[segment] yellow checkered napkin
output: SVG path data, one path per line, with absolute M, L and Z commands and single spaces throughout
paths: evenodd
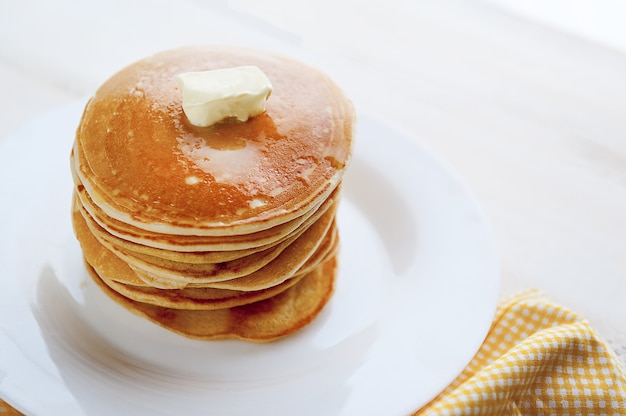
M 586 321 L 574 313 L 553 303 L 539 292 L 533 291 L 515 296 L 499 304 L 494 321 L 483 345 L 470 363 L 451 385 L 428 405 L 414 414 L 422 416 L 468 415 L 607 416 L 626 415 L 626 369 L 623 362 L 616 355 L 599 337 Z

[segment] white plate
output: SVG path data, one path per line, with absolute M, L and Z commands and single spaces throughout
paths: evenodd
M 360 115 L 354 161 L 347 175 L 339 218 L 342 246 L 337 291 L 328 306 L 312 325 L 280 342 L 260 345 L 236 341 L 201 342 L 179 337 L 127 312 L 94 288 L 83 269 L 80 252 L 71 230 L 69 151 L 83 103 L 79 102 L 42 117 L 0 143 L 0 221 L 0 396 L 27 414 L 97 415 L 130 414 L 135 415 L 208 414 L 231 415 L 397 415 L 410 413 L 429 401 L 461 371 L 479 347 L 487 333 L 496 306 L 499 281 L 499 266 L 495 241 L 486 219 L 465 186 L 412 138 L 365 114 Z

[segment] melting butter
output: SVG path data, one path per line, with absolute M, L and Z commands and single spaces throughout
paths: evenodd
M 190 123 L 199 127 L 207 127 L 225 119 L 233 117 L 242 122 L 265 111 L 266 101 L 272 91 L 271 83 L 265 74 L 256 66 L 241 66 L 237 67 L 198 72 L 189 72 L 175 75 L 182 92 L 182 104 L 183 110 Z

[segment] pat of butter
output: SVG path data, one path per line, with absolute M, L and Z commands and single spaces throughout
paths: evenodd
M 182 106 L 185 114 L 191 124 L 201 127 L 207 127 L 227 118 L 233 117 L 240 121 L 247 121 L 249 117 L 257 115 L 265 111 L 266 101 L 272 90 L 272 86 L 266 75 L 257 66 L 241 66 L 237 67 L 198 72 L 189 72 L 176 75 L 177 80 L 182 91 Z

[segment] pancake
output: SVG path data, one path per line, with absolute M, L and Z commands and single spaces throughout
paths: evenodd
M 332 258 L 306 276 L 298 283 L 280 294 L 264 300 L 237 307 L 213 310 L 186 310 L 166 308 L 130 300 L 107 286 L 90 266 L 86 265 L 87 270 L 92 278 L 107 295 L 126 309 L 143 317 L 171 331 L 190 338 L 206 340 L 229 339 L 238 339 L 260 343 L 278 340 L 310 324 L 328 302 L 334 290 L 334 283 L 336 271 L 336 259 Z
M 105 244 L 106 248 L 129 265 L 145 282 L 154 287 L 169 288 L 180 288 L 190 286 L 219 287 L 222 283 L 242 285 L 244 281 L 254 281 L 259 285 L 272 285 L 275 281 L 284 280 L 285 273 L 289 270 L 293 270 L 308 260 L 318 248 L 329 232 L 330 224 L 334 215 L 334 211 L 327 213 L 301 235 L 295 239 L 287 241 L 284 247 L 272 252 L 270 257 L 258 259 L 256 255 L 223 263 L 203 265 L 190 265 L 196 267 L 187 267 L 182 263 L 177 264 L 178 268 L 166 268 L 137 262 L 129 258 L 118 250 Z M 329 235 L 325 238 L 331 240 L 333 235 Z
M 169 308 L 195 310 L 211 310 L 238 306 L 265 299 L 278 294 L 292 286 L 315 268 L 306 264 L 292 276 L 279 284 L 263 289 L 255 291 L 243 291 L 203 287 L 189 288 L 174 290 L 165 290 L 147 285 L 142 285 L 143 281 L 137 277 L 131 268 L 105 248 L 91 234 L 78 210 L 74 210 L 73 221 L 75 232 L 79 235 L 86 263 L 95 271 L 105 284 L 122 295 L 133 300 Z M 337 247 L 337 235 L 334 226 L 325 245 L 308 261 L 316 267 L 321 263 L 336 255 Z
M 205 276 L 177 275 L 158 276 L 140 271 L 133 267 L 100 242 L 90 231 L 79 209 L 75 206 L 72 217 L 75 233 L 78 237 L 82 250 L 87 262 L 95 268 L 106 281 L 110 280 L 136 286 L 148 286 L 161 289 L 181 289 L 188 286 L 203 287 L 244 291 L 255 291 L 269 288 L 282 283 L 301 271 L 302 267 L 310 268 L 319 264 L 332 248 L 337 239 L 336 228 L 333 223 L 334 217 L 334 212 L 328 212 L 312 227 L 305 231 L 302 236 L 289 245 L 278 257 L 265 266 L 244 276 L 233 278 L 229 276 L 215 279 L 212 275 Z
M 193 252 L 204 251 L 225 251 L 244 250 L 256 247 L 268 247 L 281 242 L 300 227 L 308 225 L 315 220 L 315 213 L 321 214 L 320 208 L 325 209 L 334 201 L 338 192 L 337 188 L 319 205 L 314 206 L 312 210 L 288 222 L 269 229 L 243 235 L 221 236 L 206 236 L 161 234 L 139 229 L 104 215 L 94 203 L 79 179 L 75 179 L 77 185 L 76 192 L 84 209 L 98 226 L 102 228 L 109 234 L 125 240 L 156 248 L 163 248 L 173 251 Z
M 239 306 L 266 299 L 278 294 L 297 283 L 305 276 L 337 254 L 338 241 L 334 237 L 325 247 L 316 253 L 316 259 L 320 261 L 314 265 L 307 264 L 291 277 L 276 285 L 263 289 L 252 291 L 246 291 L 223 289 L 208 287 L 188 287 L 181 289 L 171 289 L 165 290 L 149 286 L 127 284 L 105 278 L 96 268 L 91 265 L 105 284 L 120 294 L 132 300 L 168 308 L 191 310 L 212 310 Z
M 199 46 L 166 51 L 140 61 L 122 70 L 105 82 L 88 102 L 77 130 L 76 174 L 97 206 L 109 217 L 137 228 L 161 234 L 224 236 L 247 234 L 272 228 L 301 216 L 323 201 L 340 182 L 351 155 L 354 109 L 342 91 L 323 73 L 304 64 L 280 56 L 232 47 Z M 257 65 L 272 82 L 273 90 L 265 112 L 244 122 L 223 122 L 207 128 L 198 128 L 188 122 L 182 110 L 180 91 L 174 76 L 183 71 L 202 71 L 240 65 Z
M 90 265 L 106 285 L 123 296 L 135 301 L 168 308 L 190 310 L 212 310 L 228 308 L 244 305 L 269 298 L 278 294 L 292 286 L 308 273 L 300 273 L 278 285 L 257 291 L 242 291 L 208 288 L 187 288 L 175 290 L 164 290 L 152 287 L 130 285 L 107 279 L 99 273 L 96 268 Z
M 113 237 L 95 223 L 88 213 L 83 208 L 77 200 L 78 208 L 86 221 L 91 231 L 99 242 L 134 267 L 149 273 L 157 274 L 162 273 L 183 275 L 192 277 L 199 276 L 206 278 L 213 276 L 213 280 L 221 279 L 217 275 L 224 275 L 228 278 L 239 277 L 252 272 L 263 266 L 278 256 L 283 250 L 308 229 L 318 223 L 321 216 L 326 216 L 326 221 L 336 210 L 337 201 L 329 200 L 297 230 L 289 235 L 288 238 L 269 248 L 249 254 L 237 255 L 232 260 L 229 256 L 225 259 L 220 256 L 211 257 L 210 262 L 203 262 L 199 252 L 192 263 L 185 262 L 186 258 L 172 253 L 164 258 L 146 254 L 128 249 L 121 239 Z M 207 251 L 207 255 L 212 253 Z
M 228 338 L 264 342 L 282 338 L 310 323 L 329 300 L 334 288 L 338 261 L 339 235 L 336 220 L 343 176 L 350 161 L 353 144 L 354 107 L 339 88 L 328 76 L 309 66 L 281 56 L 243 48 L 198 45 L 162 52 L 129 65 L 106 81 L 88 101 L 80 121 L 70 155 L 70 169 L 74 183 L 72 222 L 89 275 L 106 294 L 130 311 L 183 336 L 208 340 Z M 273 86 L 264 111 L 240 122 L 230 118 L 207 127 L 192 126 L 182 108 L 182 94 L 175 76 L 182 73 L 251 65 L 261 69 Z

